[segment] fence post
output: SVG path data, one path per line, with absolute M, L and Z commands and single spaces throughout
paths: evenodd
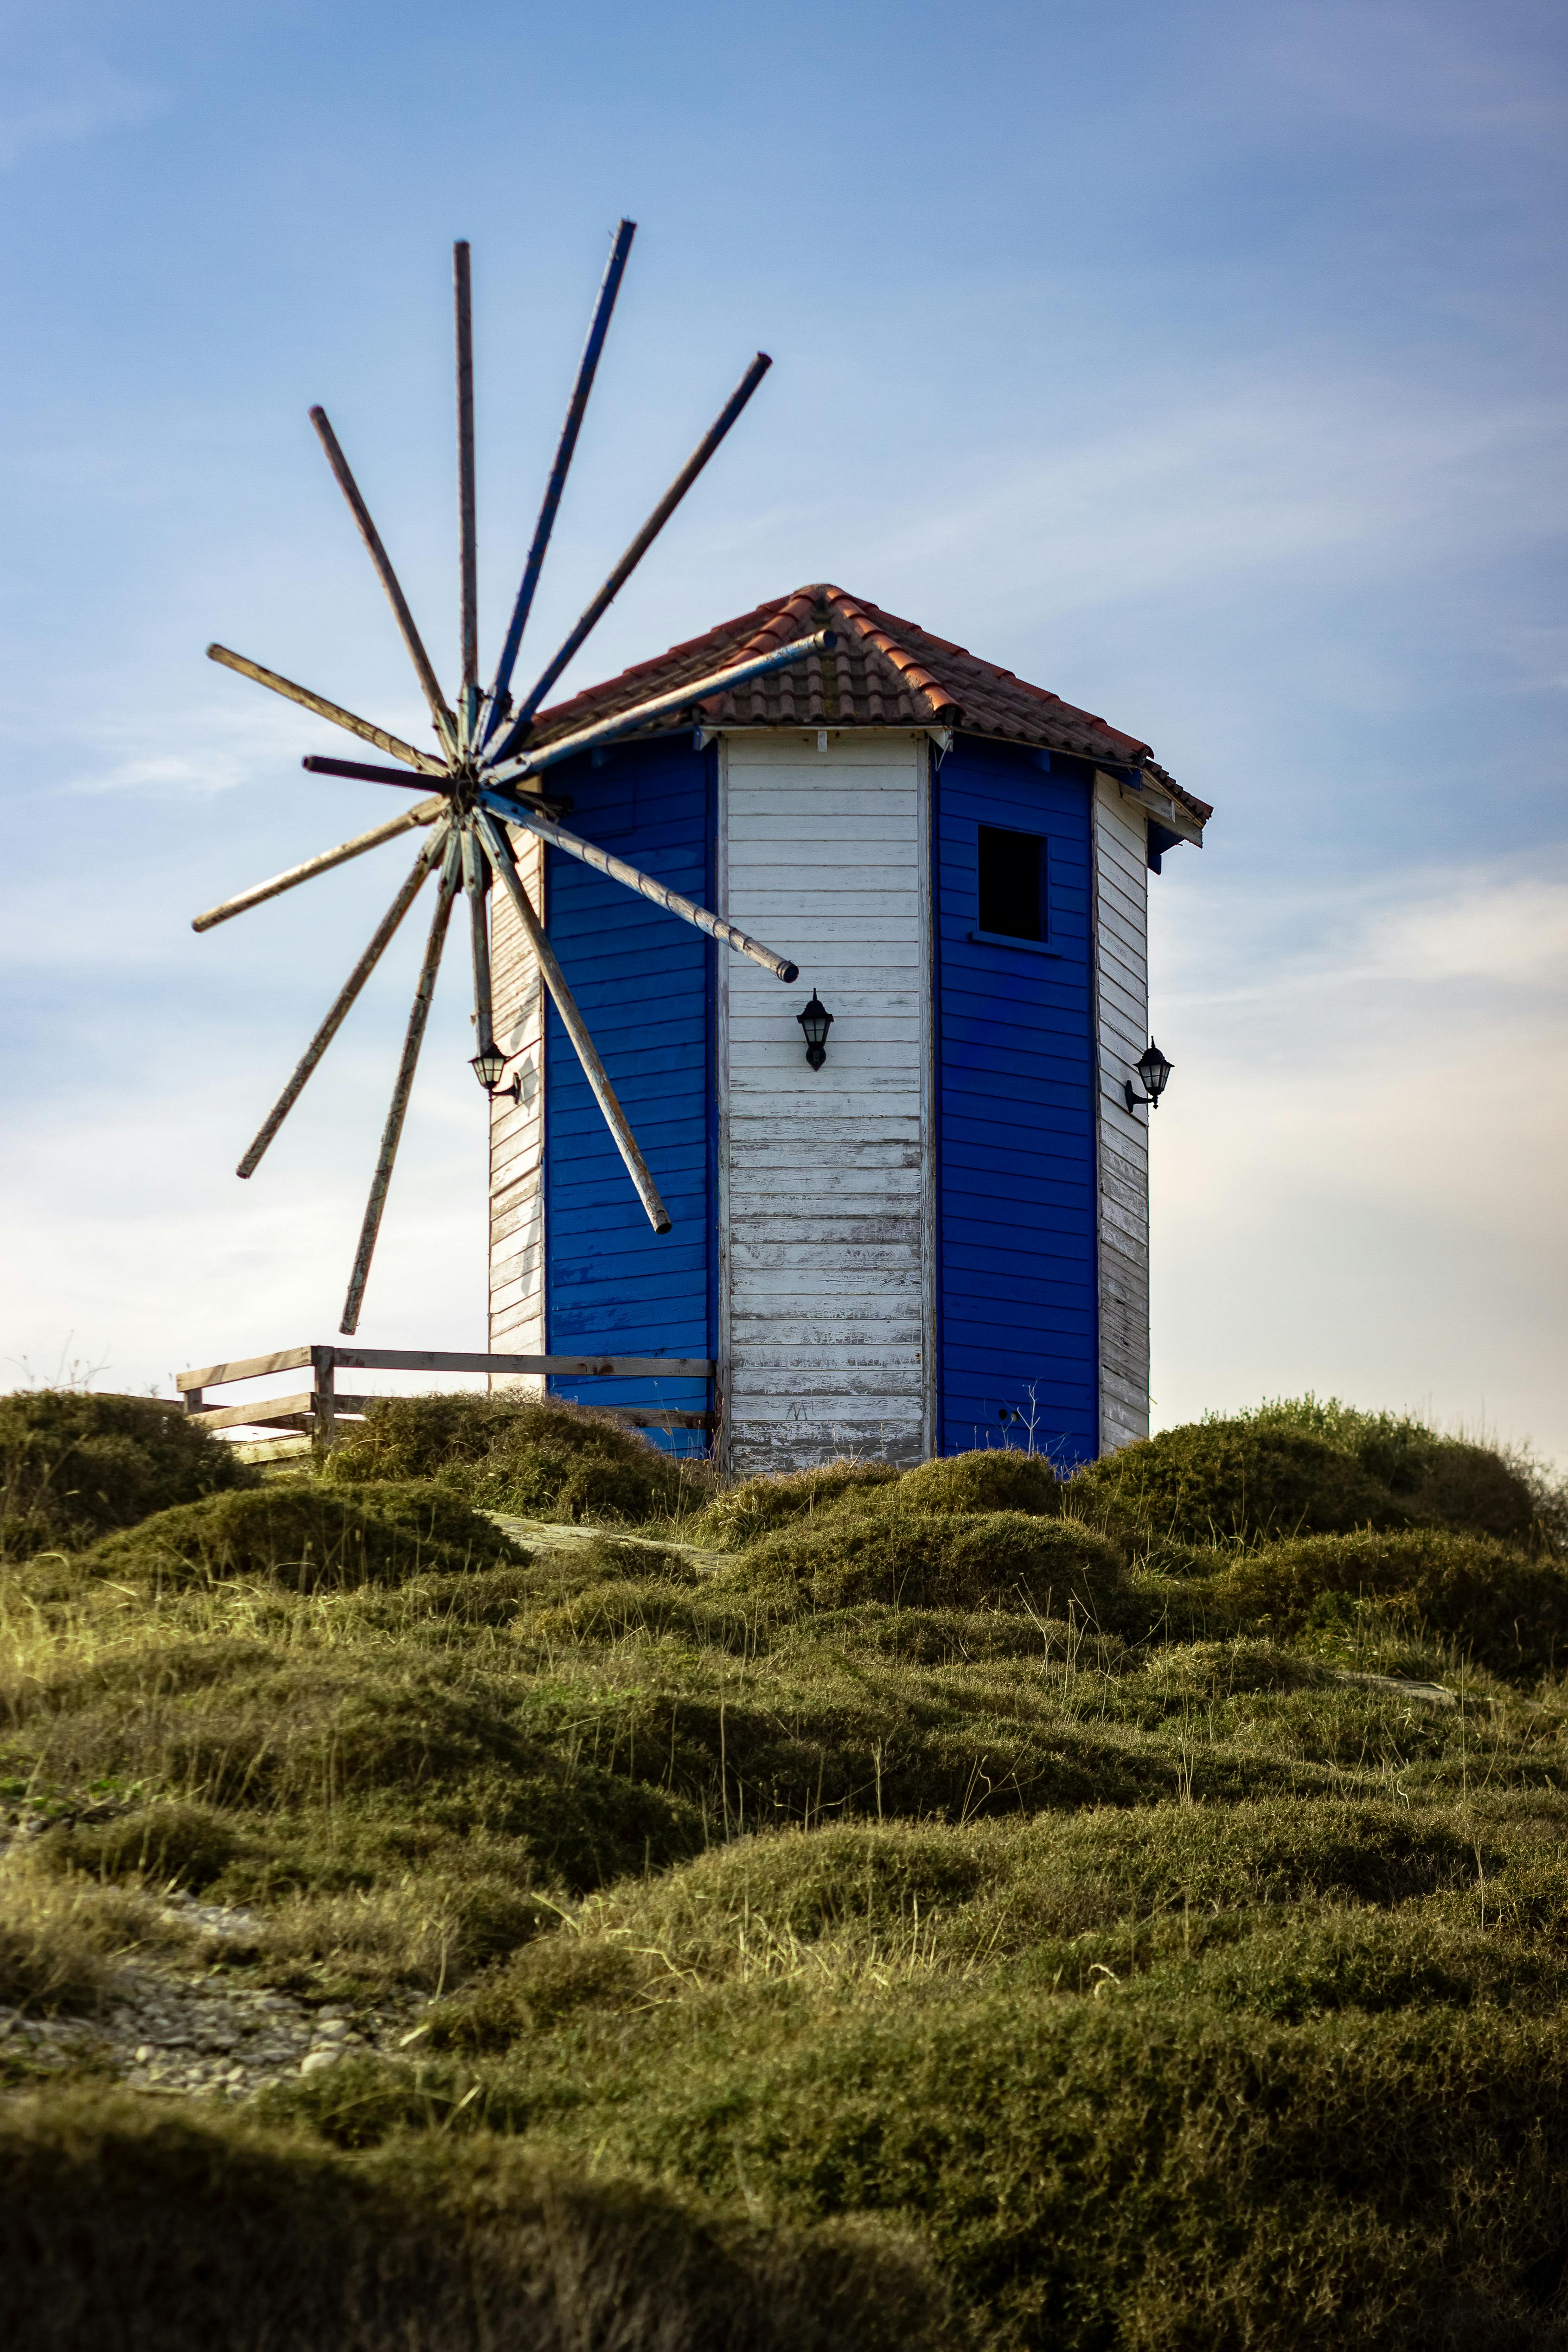
M 335 1398 L 335 1349 L 330 1346 L 313 1346 L 311 1349 L 313 1396 L 314 1436 L 316 1444 L 322 1450 L 330 1449 L 337 1441 Z

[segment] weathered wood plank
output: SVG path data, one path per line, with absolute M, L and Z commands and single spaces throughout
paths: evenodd
M 919 1391 L 905 1396 L 883 1396 L 849 1389 L 819 1391 L 808 1396 L 781 1394 L 771 1383 L 767 1389 L 744 1399 L 744 1424 L 750 1431 L 795 1427 L 806 1442 L 808 1460 L 840 1450 L 830 1435 L 826 1444 L 820 1433 L 837 1423 L 854 1423 L 885 1432 L 892 1430 L 920 1430 L 922 1416 Z M 731 1412 L 736 1414 L 738 1400 L 732 1392 Z
M 1121 936 L 1118 929 L 1107 927 L 1101 934 L 1101 957 L 1103 965 L 1117 973 L 1134 995 L 1146 995 L 1148 977 L 1146 955 L 1143 950 Z
M 896 1033 L 904 1037 L 913 1024 L 917 1043 L 924 1010 L 919 992 L 911 985 L 900 988 L 865 986 L 859 974 L 843 979 L 843 988 L 855 990 L 857 1034 L 863 1038 L 880 1034 L 880 1024 L 886 1021 L 900 1024 Z M 765 997 L 733 999 L 731 1019 L 740 1037 L 765 1037 L 777 1034 L 781 1015 L 791 1023 L 797 1045 L 802 1034 L 795 1021 L 798 1003 L 781 995 L 771 1000 Z M 818 994 L 831 1006 L 836 974 L 814 967 L 811 977 Z M 881 981 L 889 977 L 885 972 L 876 975 Z
M 919 908 L 918 887 L 877 886 L 863 878 L 855 889 L 833 890 L 819 884 L 793 890 L 782 886 L 778 862 L 765 868 L 765 879 L 742 893 L 731 891 L 731 903 L 743 898 L 750 920 L 768 922 L 772 933 L 793 939 L 801 923 L 815 921 L 818 926 L 859 924 L 869 920 L 898 927 L 883 935 L 895 938 L 903 935 L 903 927 L 914 928 Z
M 749 838 L 745 853 L 731 859 L 731 888 L 770 887 L 784 858 L 803 887 L 818 889 L 863 888 L 867 870 L 879 877 L 912 862 L 916 835 L 915 814 L 900 795 L 896 817 L 824 820 L 824 838 L 805 838 L 800 828 L 786 830 L 782 819 L 759 837 Z
M 861 1216 L 814 1213 L 805 1207 L 794 1214 L 780 1213 L 777 1202 L 763 1203 L 757 1214 L 747 1221 L 748 1246 L 791 1246 L 808 1250 L 825 1246 L 888 1246 L 905 1253 L 911 1239 L 918 1236 L 918 1200 L 909 1201 L 902 1217 L 889 1213 L 886 1202 L 873 1198 Z
M 1097 1026 L 1100 1060 L 1099 1154 L 1100 1434 L 1102 1452 L 1131 1442 L 1148 1433 L 1149 1293 L 1148 1113 L 1127 1113 L 1122 1087 L 1148 1038 L 1146 818 L 1124 799 L 1113 780 L 1098 777 L 1094 803 Z
M 175 1386 L 182 1391 L 224 1385 L 283 1370 L 303 1368 L 312 1361 L 312 1350 L 310 1345 L 276 1351 L 270 1355 L 219 1364 L 175 1375 Z
M 902 926 L 882 924 L 874 928 L 848 923 L 808 924 L 796 919 L 790 927 L 797 944 L 809 951 L 813 973 L 842 975 L 846 987 L 867 985 L 862 974 L 898 975 L 893 984 L 917 986 L 925 968 L 919 941 Z M 750 968 L 738 966 L 731 971 L 731 993 L 737 1003 L 767 998 L 776 992 L 776 982 L 770 986 L 767 976 Z
M 901 783 L 819 793 L 798 789 L 791 792 L 789 811 L 779 810 L 773 792 L 731 794 L 731 814 L 742 820 L 747 843 L 752 847 L 773 841 L 785 845 L 814 825 L 835 825 L 847 837 L 881 838 L 900 834 L 913 845 L 916 830 L 909 810 L 907 787 Z
M 537 1356 L 504 1355 L 488 1352 L 359 1349 L 340 1348 L 335 1350 L 337 1366 L 389 1370 L 512 1373 L 552 1373 L 579 1377 L 647 1378 L 712 1376 L 713 1363 L 706 1360 L 643 1357 L 542 1355 Z
M 880 1343 L 875 1346 L 839 1344 L 814 1348 L 755 1338 L 733 1345 L 731 1368 L 777 1375 L 837 1369 L 849 1372 L 886 1368 L 894 1371 L 922 1369 L 923 1351 L 918 1343 Z

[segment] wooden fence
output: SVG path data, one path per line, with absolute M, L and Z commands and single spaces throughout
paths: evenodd
M 580 1379 L 712 1379 L 714 1365 L 706 1360 L 616 1357 L 533 1356 L 421 1350 L 381 1349 L 306 1343 L 262 1356 L 205 1367 L 175 1376 L 186 1417 L 210 1430 L 237 1427 L 274 1428 L 298 1433 L 325 1447 L 335 1443 L 341 1420 L 363 1418 L 374 1398 L 339 1391 L 335 1379 L 339 1370 L 380 1370 L 439 1373 L 481 1373 L 513 1377 L 553 1374 Z M 310 1389 L 295 1394 L 215 1407 L 206 1403 L 206 1391 L 309 1367 Z M 653 1429 L 713 1429 L 714 1414 L 652 1406 L 600 1408 L 625 1426 Z

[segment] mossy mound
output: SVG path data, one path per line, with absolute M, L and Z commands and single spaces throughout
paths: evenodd
M 241 1839 L 234 1822 L 218 1806 L 179 1799 L 134 1807 L 102 1822 L 65 1822 L 50 1827 L 38 1841 L 37 1850 L 40 1864 L 65 1875 L 81 1874 L 101 1884 L 128 1880 L 201 1891 L 217 1880 L 240 1850 Z
M 1238 1420 L 1184 1425 L 1103 1457 L 1079 1473 L 1069 1483 L 1070 1507 L 1089 1516 L 1100 1514 L 1141 1529 L 1147 1539 L 1206 1544 L 1236 1539 L 1255 1542 L 1301 1534 L 1342 1532 L 1357 1527 L 1394 1528 L 1410 1526 L 1413 1514 L 1349 1454 L 1324 1437 L 1298 1430 Z
M 1447 1436 L 1407 1415 L 1367 1411 L 1310 1394 L 1300 1399 L 1269 1401 L 1236 1420 L 1262 1428 L 1290 1429 L 1322 1437 L 1351 1456 L 1418 1519 L 1505 1540 L 1554 1549 L 1568 1539 L 1568 1500 L 1526 1452 Z
M 899 1485 L 900 1507 L 933 1511 L 978 1512 L 1010 1511 L 1045 1517 L 1060 1515 L 1066 1490 L 1047 1458 L 1004 1449 L 988 1449 L 934 1459 L 905 1474 Z
M 830 1508 L 847 1496 L 878 1491 L 897 1482 L 900 1475 L 888 1464 L 840 1460 L 795 1472 L 755 1476 L 742 1482 L 711 1501 L 692 1527 L 692 1540 L 713 1547 L 740 1549 L 777 1529 Z
M 1568 1656 L 1568 1570 L 1551 1560 L 1534 1558 L 1489 1538 L 1425 1529 L 1390 1534 L 1371 1532 L 1301 1538 L 1233 1558 L 1202 1586 L 1206 1607 L 1238 1622 L 1284 1634 L 1350 1622 L 1366 1607 L 1447 1640 L 1476 1662 L 1505 1675 L 1535 1675 L 1560 1670 Z
M 1268 1404 L 1255 1412 L 1180 1426 L 1088 1465 L 1071 1480 L 1072 1508 L 1137 1528 L 1153 1547 L 1265 1541 L 1368 1528 L 1384 1531 L 1438 1526 L 1548 1551 L 1562 1544 L 1565 1522 L 1563 1497 L 1529 1462 L 1493 1447 L 1444 1436 L 1408 1417 L 1370 1413 L 1310 1398 Z
M 480 1570 L 523 1557 L 494 1524 L 436 1484 L 381 1480 L 342 1492 L 310 1479 L 217 1496 L 156 1514 L 133 1528 L 105 1538 L 90 1550 L 84 1564 L 93 1575 L 130 1581 L 180 1585 L 251 1578 L 269 1580 L 296 1591 L 342 1589 L 371 1583 L 397 1583 L 434 1570 Z
M 563 1402 L 503 1393 L 486 1395 L 433 1395 L 374 1400 L 362 1425 L 350 1427 L 323 1466 L 329 1481 L 349 1485 L 389 1479 L 437 1479 L 483 1508 L 568 1521 L 635 1522 L 690 1508 L 710 1492 L 712 1475 L 706 1465 L 679 1461 L 602 1414 Z
M 86 2090 L 9 2103 L 0 2130 L 0 2328 L 10 2352 L 54 2352 L 84 2344 L 163 2352 L 221 2345 L 226 2352 L 363 2352 L 395 2345 L 415 2352 L 632 2352 L 661 2345 L 716 2352 L 929 2352 L 955 2343 L 948 2296 L 926 2258 L 890 2233 L 738 2221 L 700 2196 L 583 2166 L 564 2166 L 486 2136 L 464 2139 L 428 2127 L 445 2117 L 473 2133 L 472 2100 L 437 2080 L 348 2063 L 331 2097 L 297 2098 L 299 2108 L 359 2110 L 345 2122 L 321 2113 L 311 2132 Z
M 840 1508 L 764 1537 L 746 1549 L 739 1573 L 752 1588 L 794 1591 L 818 1609 L 838 1609 L 873 1602 L 909 1609 L 1025 1608 L 1062 1616 L 1070 1601 L 1093 1616 L 1112 1601 L 1123 1583 L 1125 1567 L 1118 1546 L 1078 1520 L 1043 1519 L 1022 1511 L 906 1510 L 897 1506 L 902 1488 L 889 1491 L 886 1508 Z
M 47 1549 L 78 1549 L 112 1529 L 132 1526 L 156 1511 L 253 1485 L 255 1476 L 229 1448 L 167 1406 L 147 1398 L 71 1391 L 37 1390 L 0 1396 L 0 1558 L 21 1559 Z

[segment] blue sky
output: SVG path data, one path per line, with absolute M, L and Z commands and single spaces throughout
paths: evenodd
M 530 642 L 555 642 L 759 345 L 777 362 L 752 412 L 567 679 L 580 685 L 802 581 L 832 578 L 1136 730 L 1217 813 L 1205 850 L 1173 854 L 1155 890 L 1153 1031 L 1177 1067 L 1155 1137 L 1155 1392 L 1161 1420 L 1309 1386 L 1568 1449 L 1563 1189 L 1568 936 L 1563 284 L 1568 35 L 1550 5 L 1226 5 L 735 6 L 72 5 L 6 11 L 0 84 L 0 484 L 9 558 L 0 582 L 3 1357 L 16 1373 L 94 1366 L 100 1385 L 162 1385 L 178 1365 L 332 1332 L 418 944 L 402 940 L 260 1175 L 242 1187 L 231 1167 L 393 886 L 384 854 L 201 940 L 192 911 L 386 813 L 375 789 L 301 775 L 325 731 L 202 659 L 214 635 L 411 731 L 417 692 L 304 414 L 326 403 L 444 669 L 453 667 L 456 593 L 449 368 L 449 245 L 472 239 L 478 320 L 482 625 L 492 659 L 614 220 L 641 226 Z M 439 999 L 361 1336 L 374 1344 L 474 1345 L 483 1309 L 483 1104 L 469 1075 L 461 989 Z

